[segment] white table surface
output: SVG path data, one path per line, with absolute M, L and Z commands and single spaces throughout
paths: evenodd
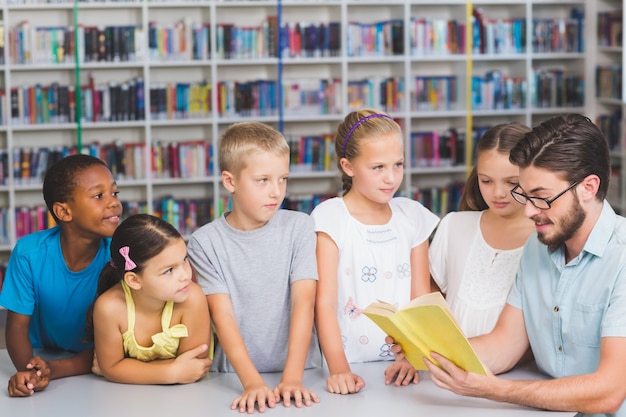
M 15 371 L 6 350 L 0 350 L 0 375 L 2 391 L 0 395 L 0 417 L 47 417 L 64 416 L 99 417 L 172 417 L 177 416 L 192 417 L 235 416 L 241 413 L 229 409 L 231 401 L 241 393 L 241 386 L 236 374 L 209 373 L 206 377 L 194 384 L 157 386 L 153 385 L 129 385 L 113 383 L 94 375 L 77 376 L 53 380 L 45 390 L 26 398 L 12 398 L 8 396 L 6 385 L 9 378 Z M 405 387 L 385 386 L 383 372 L 387 363 L 376 362 L 364 364 L 353 364 L 353 371 L 362 376 L 366 382 L 366 386 L 360 393 L 352 395 L 329 394 L 325 389 L 326 369 L 306 370 L 304 382 L 306 387 L 313 390 L 320 397 L 320 403 L 298 409 L 294 406 L 286 408 L 281 404 L 263 414 L 269 416 L 318 416 L 322 417 L 401 416 L 437 417 L 460 416 L 466 417 L 567 416 L 575 413 L 550 412 L 482 399 L 458 396 L 433 384 L 425 372 L 419 384 Z M 504 376 L 511 379 L 537 379 L 543 377 L 539 374 L 528 368 L 514 370 Z M 273 386 L 280 380 L 280 374 L 263 374 L 269 386 Z

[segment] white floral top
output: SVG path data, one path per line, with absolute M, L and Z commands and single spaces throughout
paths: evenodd
M 457 321 L 468 338 L 490 332 L 493 328 L 504 306 L 517 271 L 522 253 L 523 246 L 510 250 L 500 250 L 492 247 L 485 241 L 480 228 L 480 219 L 483 212 L 465 211 L 446 215 L 440 223 L 431 244 L 429 254 L 431 275 L 440 288 L 446 295 L 446 299 Z
M 338 309 L 337 314 L 347 359 L 351 363 L 391 359 L 393 356 L 384 340 L 386 335 L 367 317 L 360 312 L 371 303 L 377 300 L 389 302 L 399 307 L 410 301 L 411 274 L 410 255 L 412 249 L 427 240 L 439 221 L 438 217 L 417 202 L 406 198 L 397 197 L 391 200 L 392 217 L 386 225 L 364 225 L 350 215 L 342 198 L 333 198 L 322 203 L 311 213 L 316 223 L 316 231 L 328 234 L 338 246 L 339 252 L 338 283 Z

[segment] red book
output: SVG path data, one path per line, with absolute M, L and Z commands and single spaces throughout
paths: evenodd
M 180 162 L 178 144 L 177 142 L 173 142 L 170 146 L 171 178 L 180 178 Z
M 35 88 L 32 86 L 28 88 L 28 96 L 29 118 L 29 122 L 32 126 L 33 125 L 37 123 L 36 99 L 36 92 Z
M 75 123 L 77 121 L 76 116 L 76 100 L 75 89 L 73 85 L 69 85 L 68 88 L 68 94 L 69 120 L 67 120 L 71 123 Z
M 92 111 L 93 117 L 92 122 L 101 121 L 101 106 L 100 97 L 96 88 L 95 83 L 95 79 L 93 73 L 89 73 L 89 89 L 91 90 L 92 100 Z

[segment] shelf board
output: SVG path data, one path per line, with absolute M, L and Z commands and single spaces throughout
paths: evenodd
M 431 175 L 454 174 L 464 174 L 468 172 L 467 167 L 464 165 L 460 166 L 439 166 L 419 167 L 411 168 L 406 170 L 409 174 L 414 175 Z

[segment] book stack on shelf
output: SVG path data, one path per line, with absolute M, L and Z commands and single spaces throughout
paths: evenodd
M 0 204 L 7 218 L 4 251 L 9 251 L 18 236 L 14 219 L 23 208 L 41 206 L 41 170 L 33 168 L 42 152 L 89 152 L 106 160 L 116 175 L 127 215 L 136 212 L 156 212 L 187 233 L 228 209 L 229 199 L 221 186 L 215 151 L 220 132 L 231 123 L 246 120 L 263 121 L 283 131 L 291 147 L 291 179 L 285 206 L 307 212 L 339 189 L 332 133 L 348 111 L 372 106 L 390 113 L 403 127 L 406 151 L 405 175 L 400 194 L 418 199 L 441 215 L 455 208 L 471 162 L 474 146 L 484 127 L 513 120 L 532 125 L 556 114 L 587 111 L 594 75 L 587 64 L 589 52 L 582 39 L 591 39 L 585 19 L 597 6 L 583 0 L 518 0 L 502 2 L 478 1 L 473 7 L 460 1 L 394 0 L 378 3 L 353 0 L 300 1 L 174 0 L 74 1 L 66 0 L 8 0 L 0 5 L 0 151 Z M 29 170 L 14 170 L 26 157 L 29 153 Z M 608 37 L 616 38 L 617 24 L 612 22 Z

